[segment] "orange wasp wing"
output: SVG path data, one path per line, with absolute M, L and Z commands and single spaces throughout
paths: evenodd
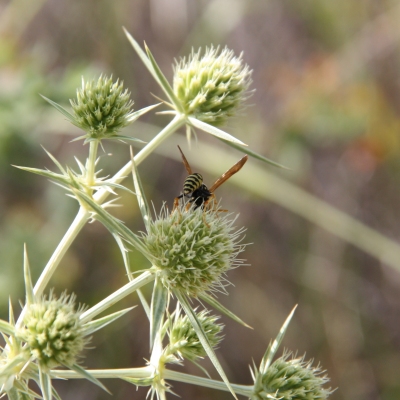
M 243 157 L 234 165 L 219 178 L 215 181 L 215 183 L 208 190 L 212 193 L 221 185 L 233 175 L 239 171 L 241 169 L 248 159 L 248 155 L 246 155 Z

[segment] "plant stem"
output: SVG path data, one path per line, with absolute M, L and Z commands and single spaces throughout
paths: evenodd
M 90 141 L 89 148 L 89 156 L 86 163 L 86 183 L 89 187 L 90 186 L 94 185 L 95 181 L 95 168 L 96 164 L 97 152 L 99 144 L 99 140 L 92 140 L 94 141 Z M 92 194 L 93 190 L 92 190 L 88 194 Z
M 122 378 L 151 378 L 154 371 L 153 367 L 147 366 L 148 367 L 136 368 L 102 370 L 87 370 L 92 376 L 98 379 Z M 165 369 L 163 378 L 167 380 L 172 380 L 195 385 L 206 387 L 213 389 L 229 392 L 228 388 L 224 382 L 174 371 Z M 63 379 L 84 379 L 84 377 L 71 370 L 52 370 L 51 373 L 52 377 Z M 253 385 L 247 385 L 231 384 L 232 388 L 234 389 L 235 393 L 243 396 L 250 397 L 253 390 Z
M 81 207 L 74 220 L 59 244 L 41 274 L 34 288 L 34 292 L 36 296 L 40 296 L 57 268 L 61 260 L 72 243 L 89 218 L 89 212 Z M 181 115 L 176 115 L 165 128 L 160 131 L 134 158 L 135 164 L 140 164 L 146 157 L 152 153 L 157 146 L 185 123 L 185 117 Z M 118 171 L 112 179 L 112 182 L 119 183 L 130 173 L 132 164 L 129 161 L 125 166 Z M 94 199 L 100 204 L 105 200 L 110 193 L 102 188 L 94 195 Z M 24 312 L 24 309 L 17 320 L 17 326 L 21 323 Z
M 167 379 L 196 385 L 224 391 L 229 392 L 231 391 L 229 389 L 224 382 L 202 377 L 187 374 L 175 371 L 169 370 L 164 370 L 164 378 Z M 235 384 L 231 383 L 231 386 L 235 392 L 237 394 L 249 397 L 251 396 L 253 389 L 253 385 L 243 385 Z
M 79 232 L 85 224 L 89 216 L 89 212 L 81 208 L 72 224 L 68 230 L 43 271 L 35 286 L 35 295 L 40 295 L 44 289 L 65 253 Z M 138 165 L 164 140 L 185 123 L 182 116 L 177 116 L 134 157 L 135 164 Z M 128 162 L 112 179 L 113 183 L 121 182 L 131 170 L 131 162 Z M 100 204 L 105 200 L 110 193 L 107 190 L 101 189 L 94 195 L 94 199 Z
M 138 379 L 147 378 L 151 378 L 154 372 L 154 368 L 150 366 L 145 367 L 120 369 L 88 370 L 90 374 L 98 379 L 123 378 L 140 378 Z M 51 370 L 51 376 L 56 379 L 58 378 L 63 379 L 85 379 L 84 376 L 72 370 Z
M 155 279 L 153 278 L 156 276 L 149 271 L 145 271 L 138 277 L 128 283 L 116 291 L 88 310 L 83 313 L 80 318 L 82 324 L 91 320 L 97 315 L 119 301 L 139 288 L 150 282 Z
M 88 218 L 89 214 L 85 209 L 81 208 L 78 213 L 73 222 L 57 247 L 39 278 L 34 288 L 34 292 L 36 296 L 40 296 L 43 292 L 46 286 L 66 252 L 69 247 L 85 224 Z
M 140 151 L 134 158 L 135 164 L 138 165 L 149 155 L 166 139 L 186 122 L 184 115 L 176 115 L 171 122 Z M 120 183 L 127 175 L 131 173 L 132 167 L 131 160 L 127 164 L 118 171 L 110 181 L 113 183 Z M 102 188 L 94 195 L 94 199 L 100 204 L 105 200 L 110 193 Z

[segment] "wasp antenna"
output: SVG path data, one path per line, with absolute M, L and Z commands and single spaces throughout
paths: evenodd
M 191 175 L 193 173 L 191 168 L 188 162 L 181 149 L 179 145 L 177 146 L 180 152 L 182 157 L 183 163 L 189 175 Z

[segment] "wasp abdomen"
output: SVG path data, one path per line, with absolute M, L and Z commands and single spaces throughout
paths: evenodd
M 187 177 L 184 183 L 183 189 L 183 193 L 186 195 L 191 193 L 200 188 L 203 182 L 203 178 L 201 174 L 197 173 L 193 173 Z

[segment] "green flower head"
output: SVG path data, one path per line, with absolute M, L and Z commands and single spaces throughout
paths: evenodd
M 169 337 L 170 343 L 167 349 L 169 353 L 176 354 L 181 358 L 185 358 L 194 362 L 197 358 L 206 356 L 206 353 L 193 326 L 186 315 L 179 315 L 175 320 L 169 333 Z M 212 348 L 216 348 L 222 339 L 221 332 L 223 328 L 223 325 L 217 323 L 218 317 L 210 315 L 208 311 L 202 311 L 197 314 L 197 318 Z
M 59 299 L 55 298 L 51 291 L 48 300 L 45 296 L 38 302 L 27 305 L 27 309 L 24 318 L 24 326 L 17 333 L 17 337 L 26 343 L 27 349 L 30 353 L 31 357 L 39 363 L 41 367 L 47 370 L 62 365 L 69 367 L 76 363 L 77 358 L 87 343 L 87 339 L 85 339 L 83 329 L 79 318 L 83 311 L 82 307 L 75 308 L 75 295 L 69 296 L 64 292 Z
M 133 102 L 130 98 L 130 94 L 127 90 L 123 91 L 123 84 L 117 81 L 113 84 L 112 77 L 106 77 L 101 75 L 97 81 L 93 80 L 86 83 L 82 78 L 82 88 L 77 90 L 77 100 L 70 100 L 75 119 L 74 124 L 87 132 L 87 139 L 95 139 L 110 138 L 116 135 L 116 133 L 129 124 L 132 113 Z
M 251 72 L 248 66 L 243 64 L 242 55 L 235 57 L 233 52 L 225 47 L 222 51 L 212 46 L 206 49 L 205 54 L 201 56 L 201 50 L 192 53 L 188 59 L 184 58 L 177 62 L 174 70 L 173 89 L 176 96 L 180 101 L 186 114 L 191 115 L 204 122 L 214 125 L 222 125 L 227 118 L 233 115 L 238 108 L 249 96 L 248 88 L 251 82 Z
M 238 254 L 244 250 L 245 245 L 240 243 L 243 237 L 244 228 L 235 231 L 234 225 L 235 219 L 231 219 L 231 214 L 227 215 L 217 210 L 185 209 L 186 205 L 182 204 L 170 214 L 164 206 L 159 217 L 149 225 L 148 233 L 143 238 L 148 251 L 153 255 L 155 268 L 164 286 L 173 291 L 177 290 L 190 296 L 196 297 L 205 291 L 217 289 L 224 289 L 224 276 L 228 270 L 242 264 L 243 260 L 237 259 Z
M 287 351 L 285 354 L 270 365 L 261 379 L 257 378 L 259 385 L 255 385 L 251 400 L 277 399 L 288 400 L 306 400 L 327 399 L 333 390 L 323 388 L 323 385 L 330 380 L 325 376 L 320 376 L 324 372 L 318 367 L 312 367 L 312 361 L 304 361 L 304 357 L 288 359 L 291 353 Z

